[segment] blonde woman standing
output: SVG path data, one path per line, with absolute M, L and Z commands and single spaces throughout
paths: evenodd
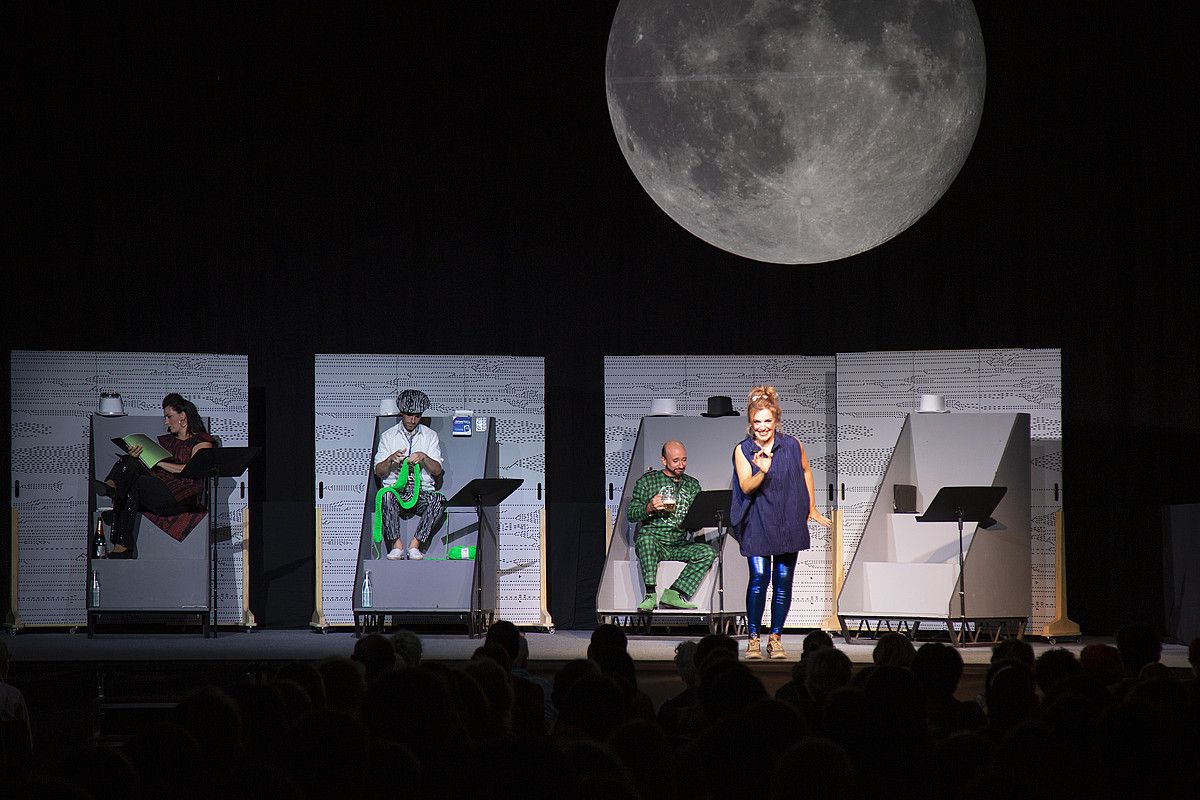
M 738 444 L 733 453 L 734 473 L 731 513 L 732 533 L 739 543 L 741 554 L 748 559 L 750 577 L 747 590 L 747 611 L 749 635 L 746 659 L 762 659 L 759 633 L 765 608 L 768 584 L 772 584 L 770 632 L 767 647 L 769 658 L 786 658 L 780 634 L 790 608 L 793 574 L 798 552 L 810 547 L 808 524 L 809 518 L 828 528 L 833 523 L 817 511 L 812 473 L 803 447 L 795 437 L 777 432 L 782 412 L 774 386 L 762 385 L 752 388 L 747 399 L 748 437 Z

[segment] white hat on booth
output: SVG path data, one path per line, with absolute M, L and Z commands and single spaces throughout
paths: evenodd
M 917 413 L 948 413 L 949 409 L 946 406 L 944 396 L 931 394 L 921 394 L 920 401 Z
M 678 415 L 676 400 L 672 398 L 654 398 L 651 403 L 650 416 L 673 416 Z

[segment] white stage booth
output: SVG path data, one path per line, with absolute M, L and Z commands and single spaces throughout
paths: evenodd
M 536 357 L 403 355 L 318 355 L 315 360 L 315 428 L 316 470 L 314 488 L 317 519 L 317 565 L 314 628 L 355 624 L 355 604 L 360 602 L 362 560 L 373 555 L 362 546 L 372 517 L 364 512 L 365 498 L 376 491 L 371 472 L 376 438 L 396 417 L 379 417 L 381 401 L 410 388 L 426 392 L 433 405 L 425 413 L 439 433 L 447 460 L 446 490 L 452 493 L 473 477 L 493 476 L 522 479 L 523 483 L 498 509 L 498 563 L 482 562 L 495 577 L 484 582 L 495 595 L 495 616 L 523 626 L 550 628 L 553 624 L 546 609 L 544 552 L 545 524 L 544 360 Z M 454 571 L 460 565 L 439 560 L 447 555 L 440 530 L 426 562 L 390 562 L 380 565 L 379 578 L 417 568 Z M 494 453 L 479 456 L 478 476 L 451 471 L 456 446 L 485 440 L 494 442 Z M 475 424 L 484 424 L 471 440 L 457 440 L 450 434 L 450 421 L 458 410 L 470 411 Z M 458 531 L 473 530 L 474 511 L 452 511 L 444 533 L 460 544 Z M 373 602 L 412 607 L 411 598 L 387 598 L 388 587 Z
M 138 424 L 152 437 L 163 433 L 161 402 L 166 393 L 177 392 L 195 404 L 221 446 L 247 446 L 247 357 L 242 355 L 169 353 L 128 353 L 15 351 L 11 360 L 12 434 L 10 498 L 13 527 L 13 613 L 6 622 L 10 628 L 42 626 L 82 626 L 87 620 L 88 549 L 91 541 L 93 500 L 90 483 L 94 470 L 102 477 L 117 454 L 116 446 L 98 447 L 93 465 L 92 419 L 99 412 L 100 392 L 120 392 L 126 417 L 96 418 L 97 422 Z M 217 482 L 215 533 L 217 544 L 217 624 L 247 626 L 254 625 L 247 594 L 248 480 L 246 474 Z M 199 550 L 203 556 L 185 568 L 207 588 L 205 547 L 207 519 L 180 544 L 143 518 L 140 528 L 139 551 L 148 560 Z M 102 605 L 119 598 L 120 582 L 105 581 L 101 586 Z M 145 565 L 114 561 L 110 566 L 129 569 Z M 121 607 L 145 605 L 131 600 Z
M 689 451 L 689 472 L 700 469 L 703 489 L 729 488 L 733 476 L 732 451 L 745 434 L 744 411 L 747 393 L 755 384 L 768 383 L 778 388 L 782 411 L 782 432 L 795 436 L 803 443 L 814 477 L 818 508 L 828 515 L 836 461 L 834 390 L 835 359 L 831 356 L 618 356 L 605 358 L 606 468 L 605 497 L 609 540 L 602 593 L 613 587 L 613 595 L 598 596 L 598 606 L 610 606 L 616 598 L 614 577 L 622 571 L 619 564 L 633 556 L 624 515 L 626 494 L 640 473 L 653 464 L 657 446 L 647 438 L 641 453 L 634 452 L 643 418 L 657 430 L 665 424 L 649 416 L 653 398 L 674 398 L 680 418 L 697 418 L 707 410 L 709 396 L 728 396 L 742 417 L 684 420 L 685 445 Z M 798 557 L 793 582 L 793 600 L 786 626 L 794 628 L 817 628 L 832 612 L 832 579 L 829 530 L 810 522 L 811 547 Z M 745 610 L 746 565 L 735 542 L 726 548 L 726 608 Z M 724 466 L 719 458 L 692 466 L 691 451 L 706 452 L 711 448 L 725 452 Z M 716 485 L 723 467 L 728 472 L 721 485 Z M 641 461 L 631 466 L 635 453 Z M 696 437 L 705 437 L 704 448 Z M 707 580 L 701 591 L 710 591 Z
M 951 418 L 963 415 L 1029 415 L 1028 485 L 1029 489 L 1030 633 L 1038 634 L 1046 623 L 1056 618 L 1056 521 L 1061 521 L 1062 494 L 1061 353 L 1058 349 L 1000 349 L 964 351 L 913 351 L 837 354 L 837 404 L 839 504 L 843 515 L 844 565 L 849 569 L 874 508 L 883 513 L 891 510 L 892 488 L 883 481 L 908 416 L 918 408 L 921 394 L 943 395 Z M 936 487 L 923 486 L 916 511 L 923 511 Z

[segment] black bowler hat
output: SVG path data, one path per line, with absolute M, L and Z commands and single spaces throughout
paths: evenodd
M 708 408 L 706 412 L 702 413 L 702 416 L 707 417 L 739 416 L 739 413 L 733 409 L 732 401 L 730 397 L 726 396 L 713 396 L 708 398 Z

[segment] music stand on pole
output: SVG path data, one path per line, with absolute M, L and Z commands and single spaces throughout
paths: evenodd
M 685 530 L 692 531 L 708 527 L 716 527 L 718 613 L 710 625 L 710 633 L 727 633 L 728 626 L 725 618 L 724 607 L 723 568 L 723 550 L 726 531 L 725 525 L 728 520 L 731 502 L 731 489 L 701 491 L 693 500 L 680 526 Z
M 180 477 L 205 481 L 209 521 L 210 586 L 209 607 L 206 614 L 205 637 L 209 636 L 207 629 L 211 626 L 211 637 L 217 638 L 217 560 L 216 537 L 216 495 L 218 479 L 224 477 L 235 477 L 241 475 L 260 451 L 259 446 L 246 447 L 217 447 L 201 449 L 194 454 L 179 475 Z
M 483 615 L 482 554 L 485 529 L 489 528 L 484 515 L 484 509 L 497 507 L 524 483 L 521 479 L 509 478 L 477 478 L 464 485 L 447 503 L 447 507 L 462 508 L 475 508 L 478 519 L 478 534 L 472 583 L 468 629 L 469 638 L 479 638 L 484 634 Z M 496 531 L 490 531 L 493 545 L 498 545 Z
M 958 592 L 960 604 L 960 635 L 956 639 L 957 644 L 966 628 L 963 528 L 965 522 L 976 522 L 984 529 L 996 523 L 990 516 L 1007 491 L 1007 486 L 969 486 L 965 487 L 942 487 L 922 515 L 916 517 L 916 522 L 958 522 Z

